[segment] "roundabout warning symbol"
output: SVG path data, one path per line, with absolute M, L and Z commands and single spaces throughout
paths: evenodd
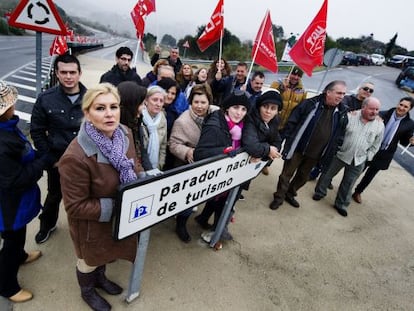
M 11 14 L 9 21 L 9 25 L 14 27 L 49 33 L 59 35 L 66 35 L 66 28 L 61 18 L 58 13 L 56 8 L 51 0 L 22 0 Z

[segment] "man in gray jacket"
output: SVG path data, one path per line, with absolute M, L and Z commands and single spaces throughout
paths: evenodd
M 384 123 L 377 117 L 379 112 L 380 102 L 377 98 L 369 97 L 363 101 L 361 110 L 348 114 L 348 123 L 345 132 L 344 140 L 342 145 L 330 163 L 326 171 L 321 175 L 315 188 L 315 192 L 313 196 L 313 200 L 319 200 L 327 195 L 327 189 L 333 178 L 343 167 L 344 169 L 344 174 L 339 187 L 335 201 L 334 207 L 341 216 L 346 217 L 347 213 L 346 208 L 350 205 L 352 189 L 357 179 L 365 167 L 366 161 L 371 161 L 381 145 L 384 131 Z

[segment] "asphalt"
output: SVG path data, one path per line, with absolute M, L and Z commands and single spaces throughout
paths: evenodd
M 114 296 L 103 295 L 112 305 L 114 310 L 368 310 L 410 310 L 414 304 L 414 252 L 413 248 L 414 226 L 414 214 L 412 208 L 413 177 L 394 161 L 389 170 L 380 173 L 363 195 L 363 204 L 351 203 L 348 218 L 340 217 L 332 207 L 334 196 L 340 180 L 338 176 L 333 181 L 334 188 L 325 199 L 317 202 L 311 199 L 315 182 L 309 182 L 299 191 L 298 198 L 301 206 L 298 210 L 285 203 L 275 212 L 268 208 L 282 165 L 282 161 L 275 161 L 271 167 L 269 176 L 259 175 L 252 183 L 249 191 L 245 193 L 246 201 L 238 201 L 234 224 L 229 225 L 235 241 L 224 243 L 222 251 L 214 251 L 199 239 L 201 231 L 191 217 L 188 227 L 193 239 L 188 245 L 180 242 L 174 232 L 175 220 L 169 219 L 153 227 L 145 263 L 140 296 L 129 304 L 125 302 L 125 294 Z M 89 310 L 81 298 L 75 274 L 76 259 L 68 230 L 66 215 L 62 204 L 58 227 L 46 243 L 38 245 L 33 240 L 40 223 L 37 218 L 28 225 L 26 250 L 40 249 L 44 254 L 37 262 L 20 267 L 19 278 L 21 285 L 34 293 L 34 299 L 28 302 L 13 305 L 0 297 L 0 311 L 17 310 L 31 311 L 48 310 Z M 103 72 L 112 66 L 113 62 L 80 56 L 83 72 L 82 81 L 87 87 L 96 83 Z M 127 289 L 132 265 L 127 262 L 119 260 L 107 266 L 107 276 Z M 46 192 L 46 181 L 44 177 L 39 181 L 44 199 Z M 149 70 L 147 66 L 139 69 L 141 75 Z

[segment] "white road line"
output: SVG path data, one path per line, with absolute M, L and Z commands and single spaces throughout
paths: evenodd
M 18 72 L 21 73 L 27 74 L 31 76 L 36 76 L 36 73 L 35 72 L 31 72 L 22 70 L 23 71 Z M 41 77 L 43 80 L 46 76 L 47 75 L 41 75 Z
M 12 75 L 13 78 L 15 78 L 23 80 L 32 82 L 36 82 L 36 79 L 29 78 L 17 75 Z
M 19 88 L 26 89 L 32 91 L 36 91 L 36 87 L 34 87 L 27 85 L 14 82 L 8 81 L 6 82 L 10 85 L 12 85 Z
M 35 98 L 27 96 L 22 95 L 18 95 L 18 99 L 22 101 L 23 101 L 34 104 L 36 100 Z
M 30 122 L 31 118 L 31 114 L 30 114 L 23 112 L 15 110 L 15 114 L 19 116 L 20 119 L 25 121 Z

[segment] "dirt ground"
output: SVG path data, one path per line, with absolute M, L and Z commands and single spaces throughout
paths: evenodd
M 299 191 L 298 200 L 302 205 L 298 210 L 285 203 L 275 212 L 268 208 L 282 165 L 282 161 L 276 161 L 271 168 L 269 176 L 260 175 L 252 182 L 251 189 L 245 193 L 246 201 L 238 201 L 235 222 L 229 226 L 235 240 L 225 243 L 222 250 L 216 252 L 199 240 L 201 230 L 191 217 L 188 226 L 193 239 L 188 245 L 180 242 L 174 232 L 174 218 L 153 227 L 145 266 L 140 297 L 128 305 L 123 299 L 123 295 L 113 296 L 103 295 L 113 306 L 113 310 L 169 310 L 173 311 L 256 310 L 270 311 L 285 310 L 414 310 L 414 246 L 413 177 L 394 162 L 389 170 L 380 173 L 363 195 L 363 204 L 350 203 L 348 218 L 341 217 L 332 207 L 341 175 L 333 181 L 334 187 L 324 199 L 318 202 L 311 200 L 315 183 L 311 181 Z M 37 246 L 33 241 L 39 224 L 37 219 L 30 224 L 28 230 L 27 249 L 41 249 L 44 255 L 40 260 L 30 265 L 22 267 L 19 274 L 22 285 L 36 295 L 32 301 L 14 306 L 15 311 L 64 310 L 89 310 L 81 298 L 75 275 L 75 257 L 66 222 L 66 215 L 62 206 L 57 230 L 46 243 Z M 130 263 L 119 260 L 107 266 L 107 276 L 127 289 L 131 267 Z M 99 62 L 89 61 L 82 63 L 85 79 L 102 73 L 93 68 L 109 68 L 108 64 L 98 67 Z M 46 194 L 45 179 L 41 179 L 42 192 Z
M 199 240 L 201 230 L 191 217 L 188 227 L 193 239 L 188 245 L 180 242 L 174 232 L 174 220 L 170 219 L 154 227 L 151 231 L 150 243 L 146 260 L 140 297 L 128 305 L 121 296 L 103 296 L 111 302 L 114 310 L 311 310 L 412 310 L 414 305 L 414 254 L 413 250 L 414 216 L 411 203 L 413 178 L 394 162 L 390 169 L 379 176 L 363 195 L 363 204 L 351 203 L 348 218 L 341 217 L 331 206 L 340 179 L 334 179 L 335 189 L 330 191 L 326 198 L 316 203 L 311 198 L 315 182 L 310 182 L 301 189 L 298 197 L 301 207 L 296 209 L 285 203 L 275 212 L 268 208 L 282 162 L 272 164 L 270 176 L 259 175 L 245 194 L 246 201 L 238 201 L 235 222 L 229 226 L 235 240 L 224 244 L 223 250 L 215 251 Z M 38 226 L 37 219 L 29 227 L 27 249 L 40 248 L 44 253 L 43 258 L 30 266 L 24 266 L 21 270 L 21 283 L 36 294 L 34 300 L 15 306 L 13 310 L 55 310 L 59 307 L 64 310 L 88 310 L 80 297 L 75 275 L 75 258 L 67 227 L 65 213 L 62 209 L 58 229 L 46 243 L 37 247 L 32 240 Z M 108 265 L 108 276 L 127 288 L 131 265 L 123 260 Z

